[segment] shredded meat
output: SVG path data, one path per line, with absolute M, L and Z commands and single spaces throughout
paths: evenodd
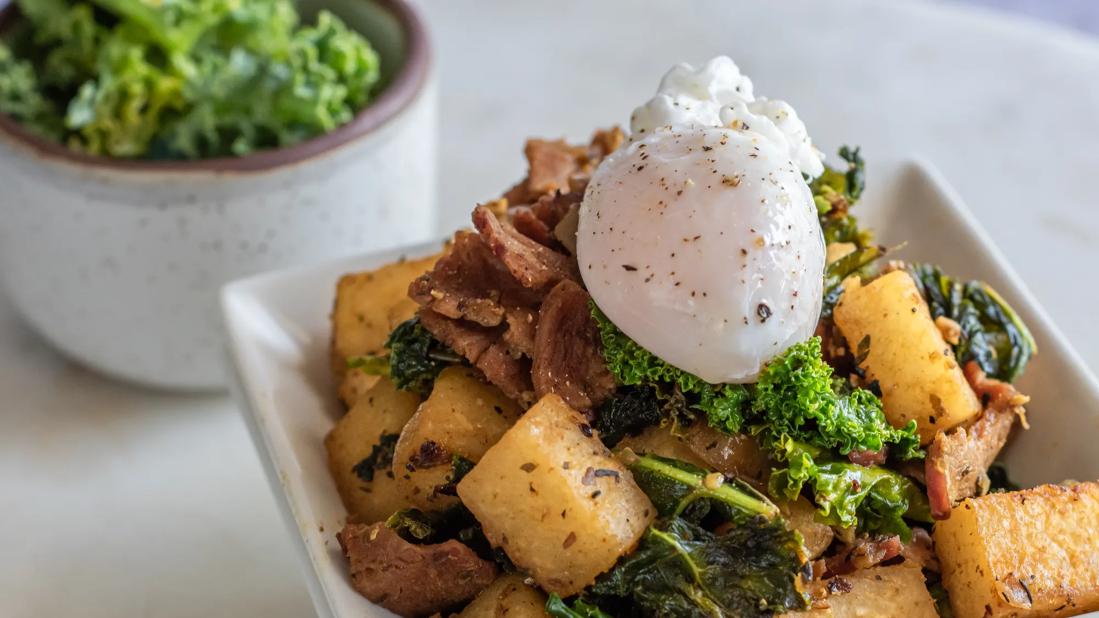
M 966 498 L 984 494 L 988 488 L 987 470 L 1007 441 L 1017 416 L 1026 428 L 1024 404 L 1030 399 L 1021 394 L 1010 384 L 987 377 L 975 361 L 969 361 L 963 369 L 967 380 L 985 405 L 983 413 L 972 425 L 938 433 L 929 447 L 925 467 L 926 483 L 932 514 L 937 520 L 949 518 L 951 507 Z
M 541 397 L 549 393 L 556 393 L 573 408 L 580 411 L 591 411 L 612 394 L 615 388 L 615 380 L 604 362 L 598 330 L 589 309 L 590 296 L 581 286 L 571 281 L 565 280 L 557 284 L 547 296 L 540 310 L 533 365 L 533 380 L 536 396 Z
M 420 310 L 419 315 L 422 326 L 434 335 L 437 339 L 474 364 L 484 353 L 501 335 L 500 328 L 487 328 L 471 322 L 458 320 L 445 316 L 429 308 L 425 307 Z
M 844 575 L 858 570 L 872 567 L 897 557 L 902 553 L 903 545 L 898 535 L 860 538 L 835 555 L 825 559 L 826 577 L 832 575 Z
M 929 447 L 925 464 L 925 473 L 928 495 L 933 517 L 937 519 L 948 519 L 952 506 L 964 499 L 984 493 L 988 485 L 987 470 L 1005 444 L 1016 417 L 1015 411 L 987 408 L 971 427 L 959 427 L 946 432 L 939 432 Z
M 551 249 L 521 234 L 509 223 L 499 221 L 490 211 L 483 207 L 477 207 L 473 213 L 473 221 L 484 242 L 499 259 L 515 279 L 528 289 L 539 291 L 547 290 L 564 279 L 578 280 L 579 276 L 573 259 L 569 256 Z
M 337 535 L 342 551 L 349 560 L 352 583 L 355 589 L 370 600 L 401 616 L 426 616 L 450 609 L 471 599 L 494 580 L 498 572 L 495 565 L 478 557 L 472 549 L 455 540 L 435 545 L 414 545 L 405 541 L 383 523 L 363 524 L 349 523 Z
M 537 295 L 519 285 L 477 234 L 469 232 L 457 232 L 453 245 L 446 255 L 438 261 L 433 269 L 413 281 L 409 289 L 409 296 L 418 303 L 450 318 L 468 320 L 483 326 L 496 326 L 502 322 L 509 309 L 535 306 L 538 300 Z
M 525 150 L 529 165 L 528 176 L 501 198 L 475 208 L 472 217 L 476 232 L 459 232 L 447 254 L 433 268 L 410 285 L 409 296 L 420 305 L 421 324 L 438 339 L 464 357 L 505 394 L 523 404 L 533 403 L 534 397 L 554 391 L 579 410 L 589 410 L 607 397 L 614 387 L 613 378 L 604 366 L 575 259 L 568 244 L 558 238 L 558 228 L 575 215 L 593 167 L 625 139 L 620 129 L 597 132 L 587 146 L 570 146 L 561 141 L 529 140 Z M 546 303 L 553 289 L 568 281 L 570 293 Z
M 528 177 L 509 190 L 504 196 L 513 206 L 532 204 L 543 195 L 557 192 L 582 191 L 594 167 L 606 156 L 618 148 L 626 139 L 621 129 L 615 127 L 608 130 L 596 131 L 587 147 L 573 147 L 560 140 L 552 141 L 533 139 L 528 141 L 524 149 L 528 164 Z

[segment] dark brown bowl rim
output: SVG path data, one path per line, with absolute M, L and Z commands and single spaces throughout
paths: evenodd
M 372 0 L 396 17 L 403 30 L 407 43 L 407 56 L 393 79 L 376 98 L 356 114 L 352 120 L 330 132 L 287 147 L 264 150 L 240 157 L 224 157 L 194 160 L 170 160 L 156 161 L 127 159 L 88 155 L 74 151 L 61 144 L 36 135 L 5 114 L 0 113 L 0 132 L 32 150 L 39 156 L 84 167 L 136 172 L 192 173 L 197 172 L 263 172 L 304 161 L 354 141 L 378 129 L 397 116 L 416 99 L 426 82 L 430 67 L 430 47 L 427 30 L 420 12 L 405 0 Z M 17 16 L 15 4 L 0 1 L 0 31 Z

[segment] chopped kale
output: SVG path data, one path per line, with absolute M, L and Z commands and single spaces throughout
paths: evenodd
M 452 455 L 451 469 L 447 476 L 444 484 L 434 487 L 433 491 L 437 494 L 452 496 L 457 496 L 456 485 L 473 469 L 475 462 L 461 455 Z
M 779 514 L 779 509 L 764 496 L 744 483 L 722 477 L 715 482 L 706 482 L 711 472 L 684 462 L 654 455 L 643 455 L 628 464 L 635 481 L 651 500 L 661 517 L 681 517 L 696 524 L 716 515 L 720 522 L 734 522 L 743 523 L 755 517 L 776 518 Z
M 612 618 L 611 615 L 603 611 L 598 607 L 581 599 L 574 600 L 571 605 L 563 600 L 556 594 L 554 593 L 549 595 L 545 608 L 546 613 L 553 618 Z
M 859 148 L 844 146 L 839 149 L 839 157 L 847 163 L 846 169 L 838 170 L 826 167 L 822 175 L 812 181 L 810 186 L 819 215 L 826 242 L 846 242 L 855 244 L 860 249 L 870 245 L 871 236 L 868 231 L 860 229 L 856 219 L 849 212 L 861 196 L 865 188 L 865 162 L 861 157 Z
M 900 429 L 893 428 L 885 418 L 880 399 L 867 390 L 850 388 L 841 380 L 833 380 L 833 369 L 821 358 L 821 339 L 814 337 L 796 344 L 768 363 L 759 378 L 751 405 L 753 432 L 764 436 L 766 443 L 782 435 L 824 449 L 836 449 L 844 456 L 855 450 L 876 452 L 888 447 L 896 458 L 903 459 L 921 458 L 915 420 Z
M 674 402 L 681 396 L 684 405 L 681 412 L 688 418 L 673 418 L 676 422 L 687 421 L 697 412 L 704 414 L 709 424 L 728 432 L 738 431 L 743 423 L 742 409 L 748 398 L 748 391 L 744 386 L 732 384 L 711 384 L 689 373 L 674 367 L 646 350 L 618 329 L 593 303 L 591 309 L 599 330 L 607 365 L 620 384 L 627 386 L 645 385 L 657 389 L 658 395 L 666 401 Z
M 627 435 L 635 435 L 645 428 L 660 423 L 663 417 L 663 410 L 655 388 L 650 386 L 635 386 L 623 388 L 596 410 L 594 428 L 599 431 L 601 439 L 606 446 L 613 447 Z
M 773 470 L 768 489 L 772 495 L 795 501 L 806 487 L 818 507 L 818 513 L 822 522 L 839 527 L 856 527 L 860 530 L 901 535 L 906 540 L 910 537 L 911 531 L 904 518 L 930 523 L 930 511 L 926 496 L 912 481 L 900 474 L 879 466 L 863 466 L 832 458 L 826 451 L 782 436 L 774 445 L 776 458 L 786 466 Z
M 436 339 L 421 325 L 418 316 L 399 324 L 390 334 L 385 344 L 388 355 L 368 355 L 351 357 L 347 361 L 347 369 L 360 370 L 372 375 L 388 375 L 398 389 L 412 391 L 424 396 L 428 395 L 438 374 L 447 366 L 463 362 L 462 358 Z
M 1018 491 L 1022 489 L 1022 487 L 1010 479 L 1006 466 L 1003 463 L 995 462 L 988 468 L 987 473 L 990 482 L 989 489 L 989 493 L 998 493 Z
M 942 316 L 951 319 L 960 326 L 961 335 L 954 347 L 955 354 L 962 364 L 974 359 L 988 376 L 1010 383 L 1021 375 L 1030 359 L 1037 351 L 1035 340 L 1017 313 L 988 285 L 979 281 L 963 282 L 944 274 L 939 267 L 926 264 L 912 264 L 908 270 L 927 302 L 934 318 Z
M 393 461 L 395 447 L 399 437 L 398 433 L 383 432 L 380 436 L 378 443 L 373 446 L 371 452 L 361 461 L 353 466 L 352 470 L 363 482 L 373 482 L 377 470 L 387 470 L 391 468 Z
M 682 518 L 671 517 L 649 528 L 636 551 L 624 559 L 591 588 L 590 598 L 601 607 L 624 602 L 632 608 L 631 615 L 711 618 L 715 616 L 762 617 L 806 607 L 806 599 L 800 587 L 804 565 L 800 535 L 790 530 L 781 518 L 756 517 L 721 534 L 716 534 Z

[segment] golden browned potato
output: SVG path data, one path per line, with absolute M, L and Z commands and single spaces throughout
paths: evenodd
M 834 320 L 871 381 L 877 380 L 881 389 L 885 415 L 894 426 L 902 426 L 912 419 L 916 419 L 922 444 L 931 443 L 937 431 L 949 429 L 976 417 L 982 412 L 980 402 L 968 383 L 949 346 L 932 320 L 927 305 L 909 274 L 899 270 L 881 276 L 865 286 L 855 276 L 844 282 L 844 291 L 834 310 Z
M 771 461 L 754 436 L 746 434 L 727 434 L 713 428 L 704 422 L 697 422 L 688 429 L 685 438 L 688 444 L 709 467 L 726 475 L 739 478 L 760 487 L 765 486 L 770 473 Z
M 653 454 L 686 462 L 701 467 L 709 469 L 709 465 L 690 448 L 684 438 L 674 435 L 669 427 L 663 427 L 658 425 L 649 427 L 636 436 L 628 436 L 622 439 L 616 446 L 616 452 L 628 448 L 639 454 Z
M 415 314 L 418 305 L 408 297 L 407 291 L 411 281 L 431 268 L 440 255 L 435 255 L 424 258 L 397 262 L 372 271 L 344 275 L 338 282 L 334 307 L 332 313 L 332 368 L 337 381 L 340 385 L 340 396 L 348 406 L 354 405 L 354 398 L 367 390 L 377 378 L 357 370 L 347 371 L 347 359 L 357 356 L 382 353 L 386 339 L 395 327 Z M 344 384 L 346 375 L 349 383 Z
M 787 521 L 790 527 L 801 534 L 810 559 L 814 559 L 821 555 L 831 544 L 835 536 L 831 527 L 819 521 L 816 515 L 816 507 L 803 497 L 793 502 L 779 501 L 778 505 L 783 516 Z
M 542 618 L 546 616 L 545 607 L 547 600 L 546 595 L 535 587 L 525 584 L 522 576 L 515 574 L 500 575 L 489 587 L 484 590 L 459 614 L 459 618 Z
M 567 597 L 580 591 L 634 547 L 655 515 L 655 508 L 634 481 L 628 469 L 594 436 L 584 417 L 570 407 L 556 394 L 544 396 L 491 448 L 458 486 L 458 495 L 482 525 L 487 539 L 504 550 L 518 567 L 526 571 L 546 590 Z
M 992 494 L 963 501 L 952 509 L 949 519 L 935 523 L 933 536 L 943 572 L 943 583 L 950 595 L 952 606 L 957 618 L 1020 616 L 1069 616 L 1099 609 L 1099 542 L 1095 539 L 1099 524 L 1099 484 L 1090 482 L 1069 486 L 1047 485 L 1015 492 Z
M 419 403 L 419 397 L 409 392 L 397 390 L 387 378 L 381 378 L 337 423 L 325 439 L 329 468 L 345 507 L 353 519 L 369 523 L 385 520 L 395 511 L 411 506 L 404 498 L 390 467 L 392 450 L 403 427 L 412 416 Z
M 394 453 L 393 471 L 406 501 L 424 510 L 441 510 L 457 503 L 456 497 L 435 493 L 435 488 L 446 483 L 451 470 L 452 457 L 457 454 L 476 463 L 519 417 L 521 410 L 497 388 L 483 381 L 474 369 L 454 365 L 442 371 L 436 380 L 431 393 L 404 427 Z
M 905 564 L 866 569 L 842 576 L 850 586 L 850 592 L 830 596 L 828 600 L 832 617 L 837 618 L 939 618 L 935 604 L 926 587 L 925 579 L 919 567 Z

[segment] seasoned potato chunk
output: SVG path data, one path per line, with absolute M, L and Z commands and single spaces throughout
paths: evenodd
M 437 493 L 434 488 L 447 483 L 453 456 L 458 455 L 475 462 L 492 446 L 517 419 L 522 410 L 495 387 L 483 381 L 475 369 L 453 365 L 440 373 L 430 394 L 405 426 L 396 447 L 392 468 L 406 501 L 424 510 L 441 510 L 458 502 L 456 497 Z
M 546 590 L 566 597 L 580 591 L 635 546 L 654 516 L 655 510 L 628 471 L 594 435 L 582 415 L 568 407 L 559 396 L 551 394 L 542 398 L 511 428 L 458 485 L 458 495 L 482 525 L 488 540 L 505 551 L 518 567 L 527 571 Z
M 458 616 L 462 618 L 542 618 L 546 616 L 545 607 L 547 600 L 546 595 L 536 588 L 524 583 L 524 578 L 516 574 L 507 574 L 499 577 L 487 588 L 480 593 Z
M 387 378 L 381 378 L 337 423 L 325 440 L 329 468 L 345 507 L 352 518 L 368 523 L 382 521 L 394 512 L 410 505 L 404 498 L 390 467 L 392 450 L 403 427 L 412 416 L 419 403 L 419 397 L 411 393 L 397 390 Z
M 932 320 L 927 305 L 909 274 L 903 271 L 893 271 L 863 286 L 856 276 L 845 281 L 844 291 L 834 310 L 834 319 L 870 380 L 877 380 L 880 386 L 885 415 L 894 426 L 902 426 L 912 419 L 916 419 L 922 444 L 931 443 L 937 431 L 949 429 L 976 417 L 981 411 L 981 405 L 968 383 L 949 346 Z
M 814 559 L 820 556 L 831 544 L 835 536 L 832 528 L 818 520 L 816 507 L 803 497 L 799 497 L 796 501 L 791 502 L 781 501 L 778 504 L 783 516 L 787 521 L 790 527 L 801 534 L 810 559 Z
M 1095 540 L 1099 526 L 1099 483 L 1083 483 L 1072 486 L 1043 485 L 1032 489 L 968 499 L 952 509 L 949 519 L 935 523 L 933 537 L 943 571 L 943 580 L 958 618 L 989 616 L 1068 616 L 1099 609 L 1099 543 Z
M 923 574 L 919 567 L 901 564 L 892 566 L 865 569 L 829 580 L 836 591 L 825 599 L 828 606 L 806 611 L 783 614 L 783 618 L 939 618 L 934 601 L 928 592 Z
M 669 427 L 662 427 L 658 425 L 649 427 L 636 436 L 628 436 L 622 439 L 616 446 L 616 451 L 628 448 L 639 454 L 653 454 L 686 462 L 701 467 L 710 469 L 709 465 L 691 449 L 685 439 L 673 434 Z
M 340 385 L 340 396 L 348 406 L 353 405 L 355 397 L 366 391 L 377 378 L 358 371 L 347 372 L 347 358 L 382 352 L 388 335 L 396 326 L 414 315 L 418 305 L 408 297 L 407 291 L 411 281 L 431 268 L 439 256 L 434 255 L 425 258 L 397 262 L 372 271 L 344 275 L 337 284 L 336 298 L 332 314 L 332 365 L 335 376 Z M 345 384 L 345 377 L 352 373 Z

